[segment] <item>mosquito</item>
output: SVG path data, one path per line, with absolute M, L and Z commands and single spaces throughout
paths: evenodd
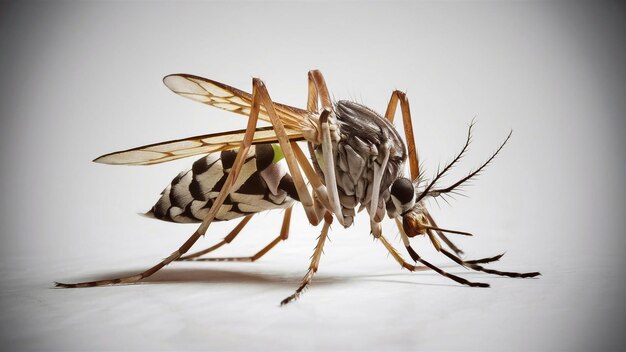
M 384 117 L 360 103 L 343 100 L 332 103 L 323 74 L 318 70 L 310 70 L 308 74 L 307 110 L 273 102 L 262 79 L 252 78 L 252 95 L 219 82 L 188 74 L 171 74 L 163 79 L 165 85 L 174 92 L 186 98 L 249 117 L 245 129 L 204 135 L 158 143 L 103 155 L 94 162 L 118 165 L 150 165 L 201 154 L 206 155 L 193 163 L 192 168 L 179 174 L 163 192 L 148 214 L 158 219 L 180 223 L 199 222 L 199 227 L 180 247 L 159 263 L 136 275 L 81 283 L 55 283 L 60 287 L 70 288 L 135 283 L 152 275 L 173 261 L 256 261 L 288 237 L 293 206 L 298 202 L 303 206 L 308 220 L 314 227 L 323 224 L 307 272 L 295 292 L 281 301 L 281 306 L 297 299 L 311 282 L 317 270 L 330 227 L 335 220 L 343 227 L 350 227 L 357 213 L 365 210 L 370 219 L 371 233 L 403 268 L 413 271 L 430 269 L 460 284 L 475 287 L 490 287 L 487 283 L 471 281 L 448 272 L 422 258 L 412 247 L 409 239 L 418 235 L 426 235 L 436 250 L 462 267 L 491 274 L 517 278 L 531 278 L 541 274 L 537 272 L 520 273 L 488 269 L 481 265 L 499 260 L 502 255 L 474 260 L 460 259 L 464 252 L 448 238 L 445 233 L 472 236 L 467 232 L 439 227 L 425 206 L 427 200 L 454 194 L 462 186 L 477 176 L 491 163 L 511 137 L 510 133 L 493 154 L 479 167 L 450 186 L 439 187 L 440 180 L 465 154 L 471 141 L 473 121 L 468 129 L 467 138 L 460 152 L 428 182 L 420 172 L 408 97 L 398 89 L 392 93 Z M 277 237 L 255 254 L 247 257 L 207 258 L 203 256 L 234 240 L 256 213 L 272 209 L 285 209 L 280 231 Z M 186 254 L 200 237 L 204 236 L 213 221 L 225 221 L 243 218 L 222 241 L 204 250 Z M 386 215 L 395 222 L 404 246 L 413 262 L 409 262 L 383 235 L 381 223 Z M 400 109 L 407 146 L 393 124 L 398 105 Z M 299 141 L 307 142 L 309 156 L 300 148 Z M 407 178 L 403 171 L 408 160 L 410 174 Z M 259 120 L 270 123 L 270 127 L 258 127 Z

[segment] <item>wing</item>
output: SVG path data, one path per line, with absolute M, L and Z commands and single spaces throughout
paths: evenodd
M 174 160 L 200 154 L 206 154 L 231 149 L 237 148 L 240 144 L 245 134 L 245 129 L 192 137 L 153 144 L 107 154 L 96 158 L 94 162 L 117 165 L 150 165 Z M 278 141 L 272 126 L 256 129 L 253 139 L 253 144 L 268 143 L 274 143 Z M 300 132 L 290 129 L 286 129 L 287 134 L 291 140 L 302 140 L 303 136 Z
M 173 74 L 166 76 L 163 80 L 164 84 L 174 92 L 184 97 L 209 105 L 226 110 L 244 115 L 249 115 L 252 102 L 252 96 L 248 93 L 222 83 L 196 76 L 187 74 Z M 278 116 L 287 128 L 295 130 L 316 129 L 315 115 L 309 111 L 278 103 L 273 103 Z M 259 114 L 259 119 L 272 123 L 267 113 L 265 107 L 261 106 L 261 110 Z

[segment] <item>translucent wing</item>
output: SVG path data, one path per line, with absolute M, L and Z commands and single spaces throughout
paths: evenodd
M 178 159 L 200 154 L 206 154 L 231 149 L 237 148 L 243 139 L 245 133 L 245 129 L 218 133 L 210 134 L 153 144 L 121 151 L 111 153 L 98 157 L 93 161 L 99 163 L 119 165 L 148 165 L 160 163 Z M 268 143 L 278 142 L 273 127 L 264 127 L 256 129 L 253 140 L 253 144 Z M 291 140 L 301 140 L 303 138 L 301 133 L 292 129 L 286 129 L 287 134 Z
M 236 148 L 243 139 L 246 130 L 236 130 L 225 132 L 198 136 L 158 143 L 116 152 L 104 155 L 93 161 L 100 163 L 122 165 L 147 165 L 161 163 L 200 154 L 206 154 Z M 227 85 L 201 77 L 185 74 L 174 74 L 166 76 L 163 80 L 165 85 L 174 92 L 180 95 L 215 107 L 248 116 L 251 110 L 252 96 L 248 93 Z M 291 140 L 303 140 L 303 132 L 316 129 L 315 115 L 309 111 L 274 102 L 274 107 L 278 116 L 285 126 L 287 134 Z M 278 142 L 272 127 L 264 127 L 256 130 L 253 140 L 253 144 Z M 259 119 L 271 123 L 265 107 L 261 106 Z
M 184 97 L 209 105 L 222 109 L 244 115 L 249 115 L 252 102 L 252 96 L 248 93 L 222 83 L 193 75 L 183 74 L 173 74 L 166 76 L 163 80 L 164 84 L 174 92 Z M 273 103 L 278 116 L 286 127 L 298 131 L 315 129 L 316 125 L 314 121 L 315 115 L 308 111 L 294 107 L 278 103 Z M 265 108 L 261 106 L 262 107 L 258 118 L 267 122 L 271 122 Z

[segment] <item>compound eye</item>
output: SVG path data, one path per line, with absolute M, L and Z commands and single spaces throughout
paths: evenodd
M 390 191 L 391 195 L 397 199 L 401 204 L 406 204 L 411 202 L 415 196 L 414 191 L 413 183 L 409 179 L 405 178 L 398 178 L 393 184 Z

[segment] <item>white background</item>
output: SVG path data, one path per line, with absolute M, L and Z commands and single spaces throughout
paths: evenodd
M 435 350 L 605 350 L 622 348 L 624 319 L 624 185 L 625 7 L 616 3 L 515 2 L 361 3 L 79 3 L 0 3 L 2 213 L 0 343 L 9 350 Z M 175 263 L 140 285 L 68 290 L 52 289 L 53 280 L 78 281 L 138 272 L 169 254 L 193 232 L 195 226 L 164 223 L 136 215 L 149 209 L 167 183 L 194 160 L 184 160 L 151 167 L 116 167 L 89 162 L 100 154 L 153 142 L 243 127 L 246 119 L 175 96 L 159 80 L 168 73 L 183 72 L 204 76 L 250 91 L 252 76 L 264 78 L 274 100 L 302 107 L 306 101 L 306 71 L 321 68 L 336 99 L 355 99 L 383 113 L 392 89 L 403 89 L 410 96 L 418 150 L 429 176 L 463 145 L 467 124 L 477 114 L 476 134 L 469 154 L 446 182 L 452 182 L 486 159 L 512 128 L 513 138 L 492 166 L 454 201 L 429 204 L 441 226 L 474 232 L 475 238 L 454 238 L 472 258 L 506 252 L 497 269 L 542 272 L 540 279 L 518 280 L 465 271 L 434 251 L 425 239 L 414 239 L 414 245 L 428 260 L 469 279 L 493 284 L 489 289 L 465 288 L 432 272 L 410 273 L 399 268 L 380 243 L 372 240 L 363 216 L 348 230 L 334 225 L 318 273 L 310 289 L 297 301 L 281 309 L 277 303 L 296 288 L 308 265 L 319 230 L 308 225 L 300 207 L 295 209 L 291 237 L 257 263 Z M 271 212 L 257 216 L 242 236 L 216 256 L 253 254 L 278 233 L 281 213 Z M 234 224 L 216 222 L 195 249 L 218 242 Z M 387 236 L 400 248 L 398 234 L 390 223 L 385 226 Z

